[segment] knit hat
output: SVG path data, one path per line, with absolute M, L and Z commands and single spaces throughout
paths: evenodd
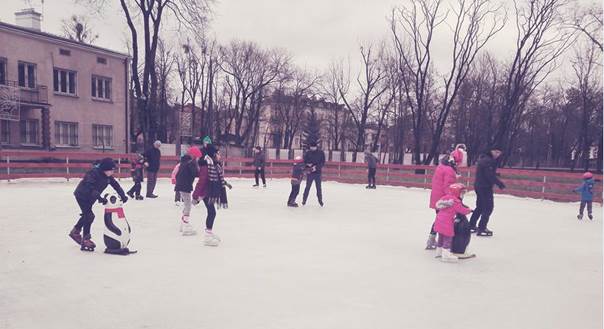
M 105 158 L 99 161 L 98 167 L 100 170 L 105 171 L 114 170 L 116 166 L 115 167 L 115 163 L 112 158 Z
M 456 165 L 460 165 L 463 161 L 463 152 L 459 149 L 457 149 L 451 153 L 451 156 L 455 162 Z
M 208 136 L 204 136 L 206 137 L 203 137 L 202 141 L 203 143 L 212 144 L 212 141 L 210 137 Z
M 450 194 L 458 198 L 460 198 L 462 194 L 466 192 L 467 190 L 466 186 L 464 184 L 460 183 L 453 183 L 455 184 L 450 185 L 448 189 L 449 194 Z
M 188 149 L 187 154 L 191 156 L 192 157 L 196 158 L 200 158 L 202 156 L 202 152 L 201 151 L 198 147 L 193 146 Z
M 589 179 L 593 178 L 593 174 L 590 172 L 585 172 L 583 175 L 583 179 Z
M 162 145 L 161 141 L 157 140 L 156 140 L 153 145 L 156 147 L 160 147 Z
M 217 149 L 216 147 L 211 144 L 209 144 L 205 149 L 205 154 L 213 158 L 216 154 L 218 150 Z
M 303 162 L 301 161 L 303 160 L 302 156 L 297 156 L 294 158 L 294 162 L 297 163 Z

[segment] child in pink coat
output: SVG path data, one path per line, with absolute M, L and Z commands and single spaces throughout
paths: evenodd
M 467 215 L 473 211 L 462 203 L 463 196 L 466 191 L 466 187 L 460 183 L 456 183 L 449 186 L 447 194 L 440 199 L 436 205 L 438 211 L 434 225 L 434 229 L 438 234 L 437 254 L 436 257 L 441 257 L 441 260 L 447 262 L 455 262 L 459 258 L 451 253 L 451 247 L 454 235 L 454 221 L 457 214 Z
M 446 191 L 450 185 L 456 183 L 457 179 L 456 162 L 453 157 L 449 157 L 443 159 L 436 169 L 432 178 L 432 183 L 429 207 L 438 213 L 438 210 L 436 206 L 437 201 L 446 195 Z M 435 232 L 432 224 L 428 240 L 427 240 L 425 249 L 429 250 L 436 249 L 436 232 Z

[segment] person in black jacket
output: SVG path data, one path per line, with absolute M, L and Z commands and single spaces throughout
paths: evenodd
M 290 207 L 298 207 L 298 204 L 296 203 L 296 199 L 299 193 L 301 183 L 304 177 L 304 173 L 305 165 L 301 156 L 297 156 L 294 160 L 292 171 L 291 180 L 291 191 L 288 200 L 287 205 Z
M 322 196 L 321 177 L 322 168 L 325 163 L 325 155 L 323 151 L 318 149 L 316 142 L 311 142 L 309 145 L 310 150 L 305 153 L 304 158 L 304 162 L 309 172 L 306 183 L 305 189 L 303 195 L 303 199 L 302 204 L 305 205 L 313 182 L 314 181 L 316 186 L 317 196 L 319 204 L 322 206 L 324 205 Z
M 253 164 L 255 168 L 255 185 L 252 186 L 254 187 L 258 187 L 259 185 L 259 176 L 261 177 L 263 185 L 263 187 L 266 187 L 265 172 L 265 155 L 260 146 L 258 146 L 254 148 L 254 159 Z
M 108 200 L 100 195 L 110 184 L 118 194 L 123 202 L 127 202 L 128 198 L 125 194 L 119 183 L 113 177 L 115 166 L 115 162 L 110 158 L 104 158 L 95 164 L 92 170 L 88 171 L 75 190 L 74 195 L 79 206 L 82 212 L 78 221 L 69 234 L 72 239 L 81 246 L 81 250 L 93 251 L 96 245 L 91 239 L 90 229 L 95 217 L 92 208 L 95 202 L 106 204 Z M 83 230 L 83 236 L 79 233 Z
M 192 146 L 187 152 L 187 154 L 182 157 L 176 178 L 175 191 L 180 194 L 180 198 L 184 205 L 183 210 L 183 214 L 181 218 L 181 232 L 185 235 L 191 235 L 196 233 L 192 228 L 189 222 L 192 200 L 191 194 L 193 190 L 193 185 L 195 178 L 198 178 L 199 170 L 197 163 L 197 159 L 201 158 L 202 154 L 198 147 Z
M 493 232 L 488 229 L 487 225 L 494 208 L 493 187 L 495 184 L 501 189 L 505 189 L 505 184 L 498 178 L 496 173 L 497 165 L 497 159 L 503 153 L 497 148 L 492 148 L 487 152 L 480 155 L 477 164 L 474 187 L 477 196 L 476 207 L 471 217 L 470 222 L 471 231 L 476 232 L 480 236 L 492 236 Z M 479 218 L 481 219 L 476 229 L 476 224 Z
M 134 185 L 127 193 L 130 198 L 134 198 L 137 200 L 143 200 L 143 197 L 140 195 L 142 186 L 141 185 L 144 179 L 143 166 L 144 168 L 144 158 L 142 154 L 138 154 L 137 159 L 132 161 L 131 166 L 131 176 L 134 182 Z
M 146 151 L 144 155 L 145 157 L 145 165 L 147 168 L 147 187 L 146 198 L 157 198 L 157 196 L 153 194 L 156 185 L 158 172 L 160 168 L 161 153 L 160 151 L 161 143 L 159 140 L 154 142 L 153 147 Z

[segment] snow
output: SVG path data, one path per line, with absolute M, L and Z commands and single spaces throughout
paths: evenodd
M 97 215 L 92 234 L 99 248 L 93 253 L 84 253 L 66 236 L 80 212 L 71 194 L 77 181 L 29 180 L 0 184 L 1 213 L 0 228 L 0 329 L 51 328 L 184 328 L 302 328 L 466 328 L 602 328 L 602 207 L 594 205 L 595 221 L 576 221 L 578 203 L 559 203 L 497 195 L 490 227 L 496 234 L 491 238 L 473 238 L 470 247 L 478 256 L 455 265 L 434 260 L 432 251 L 423 250 L 433 215 L 427 207 L 429 196 L 428 190 L 378 186 L 378 190 L 365 190 L 363 186 L 324 182 L 325 208 L 318 207 L 313 189 L 308 205 L 294 210 L 285 206 L 290 187 L 288 180 L 270 180 L 266 189 L 253 189 L 251 180 L 232 180 L 229 210 L 219 210 L 214 229 L 224 242 L 217 248 L 203 246 L 202 235 L 183 237 L 178 234 L 179 208 L 174 206 L 172 186 L 166 179 L 159 182 L 157 200 L 129 201 L 124 209 L 133 230 L 131 247 L 140 253 L 126 257 L 103 254 L 102 206 L 94 206 Z M 199 204 L 192 212 L 193 224 L 201 230 L 206 208 Z M 469 195 L 465 203 L 474 205 L 474 195 Z M 128 188 L 132 182 L 121 180 Z

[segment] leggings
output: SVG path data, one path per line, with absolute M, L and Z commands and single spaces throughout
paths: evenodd
M 95 216 L 92 210 L 92 206 L 94 205 L 95 201 L 91 201 L 85 200 L 79 198 L 75 198 L 82 212 L 78 221 L 75 226 L 76 230 L 81 230 L 83 227 L 83 232 L 84 236 L 90 235 L 90 229 L 93 222 L 95 218 Z
M 589 215 L 593 214 L 592 213 L 592 201 L 581 201 L 580 208 L 580 215 L 583 215 L 585 207 L 586 206 L 587 206 L 587 210 Z
M 137 181 L 136 181 L 134 186 L 127 192 L 133 194 L 136 196 L 140 196 L 140 194 L 142 186 L 141 182 Z
M 205 197 L 203 200 L 205 206 L 207 210 L 206 227 L 207 230 L 212 230 L 214 222 L 216 215 L 216 210 L 214 204 L 209 202 L 208 197 Z
M 438 241 L 437 246 L 442 248 L 450 250 L 452 245 L 453 237 L 449 236 L 446 236 L 440 233 L 438 235 Z
M 191 193 L 189 192 L 182 192 L 181 190 L 180 194 L 180 198 L 184 204 L 183 211 L 183 215 L 188 217 L 189 215 L 190 217 L 191 205 L 192 200 L 191 197 Z
M 375 180 L 376 172 L 376 168 L 368 168 L 368 185 L 371 186 L 375 186 L 376 184 L 376 178 Z

